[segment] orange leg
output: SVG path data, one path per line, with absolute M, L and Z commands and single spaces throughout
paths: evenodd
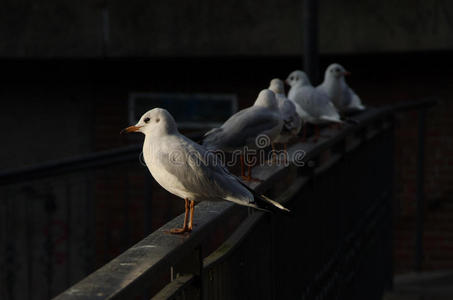
M 318 125 L 315 125 L 315 136 L 313 141 L 316 143 L 318 140 L 320 136 L 320 129 Z
M 193 225 L 193 219 L 194 211 L 195 207 L 194 209 L 195 202 L 196 201 L 192 200 L 190 202 L 190 216 L 188 228 L 188 231 L 192 231 Z
M 170 230 L 170 233 L 175 234 L 181 234 L 190 231 L 187 225 L 189 209 L 189 201 L 186 197 L 185 202 L 185 214 L 183 226 L 182 228 L 175 228 Z
M 306 125 L 303 125 L 303 134 L 301 140 L 301 142 L 304 142 L 302 143 L 306 142 L 306 130 L 307 132 L 306 128 Z
M 284 148 L 284 153 L 285 155 L 284 164 L 287 164 L 288 160 L 287 144 L 288 143 L 285 143 L 283 144 Z
M 244 160 L 244 157 L 241 153 L 240 157 L 241 171 L 241 177 L 244 178 L 245 176 Z
M 241 179 L 248 182 L 252 181 L 261 182 L 262 180 L 254 178 L 252 178 L 252 167 L 249 163 L 247 167 L 248 169 L 248 173 L 246 176 L 245 174 L 243 166 L 244 162 L 243 159 L 244 159 L 242 155 L 241 157 L 241 171 L 242 169 L 241 175 Z
M 271 143 L 272 149 L 272 162 L 275 163 L 276 163 L 277 159 L 277 156 L 275 148 L 275 143 Z
M 252 168 L 249 164 L 248 169 L 248 175 L 243 177 L 243 180 L 246 181 L 250 182 L 251 181 L 257 182 L 261 182 L 263 181 L 257 178 L 253 178 L 252 175 Z

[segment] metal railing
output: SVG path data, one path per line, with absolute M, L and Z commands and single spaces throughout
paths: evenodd
M 146 195 L 143 181 L 136 184 L 132 179 L 136 177 L 143 178 L 147 171 L 138 164 L 141 147 L 133 146 L 120 149 L 95 153 L 14 170 L 0 172 L 0 223 L 0 299 L 49 299 L 122 252 L 151 230 L 142 229 L 140 235 L 133 233 L 131 227 L 141 223 L 132 219 L 133 205 L 138 200 L 144 203 L 150 195 Z M 115 209 L 108 204 L 112 197 L 108 190 L 116 189 L 118 194 L 114 205 L 120 205 L 121 213 L 102 214 L 102 209 Z M 116 232 L 111 230 L 113 226 L 117 221 Z M 103 241 L 97 238 L 102 235 Z
M 395 112 L 413 109 L 424 109 L 434 103 L 427 101 L 370 109 L 354 117 L 359 121 L 358 125 L 346 125 L 342 130 L 326 129 L 321 133 L 327 136 L 314 143 L 294 144 L 289 149 L 289 153 L 303 148 L 305 155 L 303 167 L 287 166 L 257 167 L 253 173 L 265 180 L 261 183 L 251 183 L 250 187 L 285 204 L 293 212 L 291 217 L 249 211 L 230 203 L 199 203 L 195 212 L 196 226 L 190 234 L 181 236 L 168 234 L 168 229 L 178 226 L 182 221 L 183 215 L 178 216 L 105 265 L 60 295 L 56 299 L 129 299 L 133 297 L 165 299 L 380 299 L 384 290 L 392 286 L 392 207 L 393 185 L 393 116 Z

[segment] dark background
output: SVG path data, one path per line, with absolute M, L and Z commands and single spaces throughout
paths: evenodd
M 303 68 L 303 1 L 205 1 L 50 1 L 1 0 L 0 19 L 0 142 L 0 170 L 4 171 L 142 142 L 142 136 L 120 136 L 119 131 L 128 125 L 128 97 L 131 92 L 150 92 L 236 94 L 240 108 L 250 105 L 260 90 L 267 87 L 273 77 L 285 78 L 293 70 Z M 353 74 L 347 80 L 366 105 L 373 106 L 431 98 L 438 100 L 437 106 L 429 110 L 427 118 L 425 171 L 426 213 L 423 270 L 453 268 L 453 107 L 451 96 L 453 89 L 453 2 L 445 0 L 413 1 L 347 1 L 321 0 L 319 8 L 320 75 L 330 63 L 339 62 Z M 27 194 L 19 201 L 11 200 L 18 193 L 16 187 L 2 187 L 2 235 L 0 255 L 4 282 L 17 282 L 12 290 L 2 286 L 1 296 L 19 290 L 21 280 L 33 281 L 40 276 L 40 267 L 56 274 L 44 295 L 53 295 L 116 255 L 183 209 L 182 202 L 153 184 L 153 207 L 151 226 L 146 226 L 143 197 L 145 181 L 138 159 L 127 168 L 128 183 L 124 185 L 124 169 L 111 168 L 82 188 L 90 192 L 68 190 L 73 184 L 56 181 L 30 183 L 34 197 Z M 415 185 L 417 126 L 416 113 L 398 115 L 396 136 L 395 217 L 395 272 L 402 273 L 414 269 Z M 75 231 L 63 229 L 63 238 L 48 228 L 60 223 L 62 228 L 84 223 L 85 205 L 89 202 L 93 204 L 89 225 L 92 260 L 85 269 L 78 272 L 65 269 L 64 264 L 77 265 L 76 254 L 57 256 L 58 250 L 48 246 L 45 241 L 70 240 Z M 41 237 L 28 244 L 20 239 L 22 218 L 11 211 L 30 207 L 30 202 L 42 206 L 43 212 L 37 214 L 31 226 Z M 71 201 L 72 213 L 80 209 L 80 221 L 65 224 L 57 213 L 69 205 L 59 203 L 61 193 L 76 193 Z M 36 261 L 31 272 L 20 258 L 22 249 L 35 243 L 46 248 L 52 259 L 42 264 L 41 253 L 29 254 L 29 261 Z M 40 197 L 55 199 L 50 213 L 47 201 L 39 202 Z M 56 283 L 60 271 L 66 274 L 65 282 Z M 83 180 L 92 175 L 81 173 L 74 176 Z M 17 234 L 7 235 L 10 227 L 17 228 Z M 75 241 L 63 249 L 73 249 L 79 244 Z M 125 204 L 130 209 L 126 218 L 122 213 Z M 128 193 L 128 202 L 117 194 Z M 372 153 L 370 161 L 380 154 Z M 128 233 L 123 233 L 127 222 Z

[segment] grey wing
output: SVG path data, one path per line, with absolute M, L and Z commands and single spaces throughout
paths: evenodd
M 284 123 L 284 130 L 291 131 L 297 130 L 300 126 L 301 121 L 299 116 L 296 111 L 296 107 L 294 103 L 287 99 L 286 98 L 281 107 L 281 113 Z
M 257 107 L 249 107 L 251 108 L 241 111 L 241 114 L 237 114 L 233 116 L 222 125 L 221 130 L 215 133 L 215 144 L 217 145 L 217 149 L 236 149 L 245 146 L 252 139 L 256 138 L 256 136 L 279 125 L 278 117 L 277 119 L 274 114 L 265 109 Z M 210 144 L 207 140 L 206 146 Z
M 226 200 L 235 202 L 244 205 L 253 202 L 253 196 L 239 184 L 238 180 L 227 170 L 222 165 L 221 161 L 216 157 L 214 153 L 208 151 L 203 147 L 186 138 L 181 136 L 177 142 L 171 145 L 172 153 L 178 153 L 178 155 L 173 155 L 170 153 L 165 153 L 161 159 L 162 165 L 165 170 L 176 177 L 186 190 L 195 195 L 197 200 Z
M 300 104 L 303 110 L 305 111 L 310 115 L 314 117 L 319 117 L 322 113 L 322 106 L 324 105 L 322 99 L 324 98 L 320 97 L 319 98 L 319 93 L 317 93 L 316 89 L 312 87 L 303 87 L 305 88 L 301 88 L 300 95 Z
M 306 107 L 308 113 L 312 116 L 319 119 L 327 121 L 341 122 L 340 117 L 335 107 L 331 101 L 328 95 L 320 90 L 316 89 L 313 89 L 307 98 L 307 102 Z
M 225 131 L 225 127 L 229 128 L 233 124 L 239 121 L 244 113 L 246 114 L 248 109 L 244 109 L 232 115 L 220 128 L 214 128 L 205 133 L 203 138 L 202 145 L 206 147 L 207 149 L 211 150 L 220 149 L 224 149 L 228 147 L 225 143 L 225 137 L 228 133 Z
M 342 90 L 342 98 L 341 107 L 346 108 L 350 105 L 354 94 L 352 90 L 346 85 Z
M 353 109 L 364 110 L 365 108 L 365 107 L 362 103 L 361 99 L 360 98 L 354 91 L 355 90 L 350 89 L 350 91 L 352 94 L 351 101 L 349 106 Z
M 320 92 L 325 93 L 327 96 L 328 94 L 327 89 L 325 85 L 325 82 L 323 82 L 323 83 L 317 86 L 316 89 L 317 90 Z

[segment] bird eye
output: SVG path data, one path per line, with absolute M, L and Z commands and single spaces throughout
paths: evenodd
M 158 119 L 157 117 L 155 122 L 157 123 L 161 120 L 159 118 Z
M 150 121 L 150 118 L 148 117 L 144 119 L 144 122 L 147 123 Z
M 291 76 L 290 79 L 292 82 L 294 80 L 294 76 Z

